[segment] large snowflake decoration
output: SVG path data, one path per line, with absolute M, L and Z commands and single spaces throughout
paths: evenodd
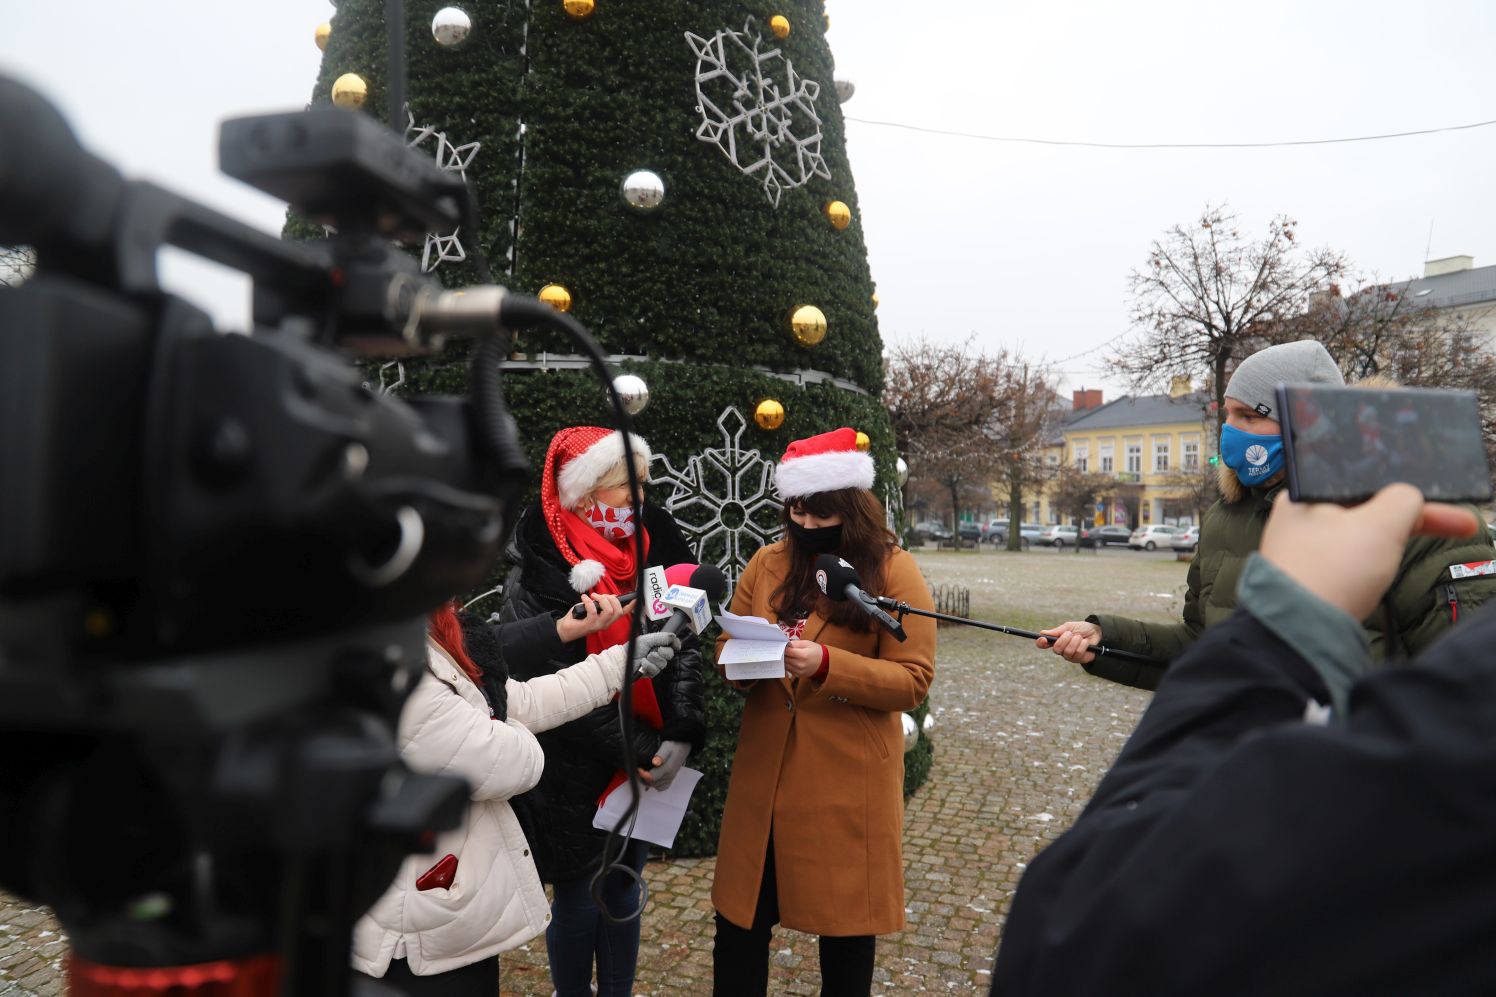
M 663 505 L 673 515 L 702 563 L 715 563 L 729 579 L 728 599 L 739 575 L 756 549 L 776 539 L 781 530 L 779 511 L 782 504 L 774 492 L 771 479 L 774 463 L 756 450 L 742 447 L 741 439 L 749 423 L 736 407 L 727 407 L 716 420 L 724 441 L 721 449 L 712 448 L 689 458 L 683 470 L 677 471 L 664 454 L 654 454 L 651 466 L 651 482 L 673 486 Z
M 482 146 L 478 141 L 455 146 L 445 134 L 428 125 L 418 126 L 407 104 L 407 125 L 405 131 L 405 141 L 408 146 L 426 151 L 428 144 L 435 140 L 433 156 L 440 168 L 449 172 L 455 172 L 466 178 L 466 170 Z M 427 234 L 422 256 L 422 270 L 428 273 L 444 262 L 462 262 L 468 257 L 459 237 L 459 230 L 446 235 Z
M 764 41 L 752 16 L 741 31 L 721 30 L 708 39 L 687 31 L 685 37 L 697 58 L 695 85 L 702 122 L 696 133 L 698 139 L 718 145 L 737 168 L 746 175 L 759 177 L 772 204 L 777 207 L 783 190 L 801 187 L 813 176 L 832 178 L 821 152 L 821 121 L 815 107 L 820 84 L 800 77 L 778 48 L 763 49 Z

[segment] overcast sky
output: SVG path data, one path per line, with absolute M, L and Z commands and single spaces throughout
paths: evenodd
M 1110 399 L 1123 387 L 1104 362 L 1128 330 L 1126 277 L 1166 226 L 1195 219 L 1207 203 L 1230 203 L 1247 232 L 1261 232 L 1279 211 L 1298 219 L 1301 242 L 1344 250 L 1361 270 L 1394 280 L 1420 274 L 1425 256 L 1474 255 L 1478 266 L 1496 263 L 1496 126 L 1385 141 L 1261 149 L 1113 150 L 981 141 L 850 122 L 848 139 L 886 340 L 975 338 L 1057 363 L 1070 387 L 1104 386 Z M 999 136 L 1113 143 L 1229 143 L 1325 139 L 1454 126 L 1496 118 L 1496 4 L 1486 0 L 1233 0 L 1115 0 L 917 4 L 904 0 L 828 0 L 833 54 L 858 91 L 842 109 L 848 117 Z M 320 57 L 311 39 L 314 26 L 335 12 L 327 0 L 259 0 L 243 2 L 84 0 L 47 4 L 12 1 L 0 17 L 0 72 L 19 75 L 58 102 L 88 146 L 132 174 L 157 180 L 272 232 L 279 229 L 282 205 L 216 173 L 216 121 L 229 114 L 298 107 L 308 98 Z M 243 290 L 174 259 L 167 274 L 175 289 L 210 307 L 222 324 L 243 326 Z

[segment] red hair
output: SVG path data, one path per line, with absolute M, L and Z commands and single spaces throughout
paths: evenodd
M 458 665 L 476 685 L 481 682 L 481 669 L 472 661 L 465 648 L 462 628 L 457 616 L 455 601 L 449 601 L 430 614 L 428 630 L 429 635 Z

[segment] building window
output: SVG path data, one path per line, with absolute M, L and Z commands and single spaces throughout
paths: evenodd
M 1084 474 L 1088 470 L 1089 448 L 1089 444 L 1078 444 L 1073 447 L 1075 467 Z
M 1127 441 L 1126 446 L 1126 471 L 1131 474 L 1140 474 L 1142 463 L 1142 446 L 1140 441 Z
M 1153 468 L 1155 472 L 1164 472 L 1169 471 L 1171 446 L 1168 438 L 1155 438 L 1153 442 Z
M 1186 469 L 1196 469 L 1200 466 L 1199 453 L 1199 437 L 1186 437 L 1182 443 L 1182 466 Z
M 1109 442 L 1099 444 L 1098 451 L 1099 471 L 1103 473 L 1110 474 L 1114 472 L 1114 465 L 1113 444 Z

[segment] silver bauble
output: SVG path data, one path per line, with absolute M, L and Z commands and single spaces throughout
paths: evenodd
M 896 476 L 898 484 L 901 488 L 906 485 L 909 477 L 909 466 L 903 457 L 899 457 L 896 461 Z
M 440 9 L 433 18 L 431 30 L 434 38 L 439 45 L 450 48 L 460 45 L 468 36 L 472 27 L 471 17 L 460 8 L 448 6 Z
M 654 172 L 647 170 L 639 170 L 628 175 L 621 184 L 621 194 L 626 204 L 636 210 L 643 212 L 652 211 L 662 203 L 665 195 L 665 186 L 663 180 Z
M 919 734 L 919 728 L 918 724 L 912 715 L 906 712 L 902 715 L 902 724 L 904 744 L 904 751 L 908 752 L 914 748 L 918 740 Z
M 854 81 L 847 77 L 838 75 L 834 77 L 833 82 L 834 89 L 839 103 L 844 103 L 851 99 L 855 92 L 856 88 Z
M 923 729 L 926 735 L 928 736 L 935 726 L 935 719 L 932 713 L 927 713 L 923 721 Z
M 646 408 L 650 399 L 649 390 L 643 378 L 633 374 L 621 374 L 613 379 L 613 387 L 618 394 L 625 410 L 631 415 L 636 415 Z

